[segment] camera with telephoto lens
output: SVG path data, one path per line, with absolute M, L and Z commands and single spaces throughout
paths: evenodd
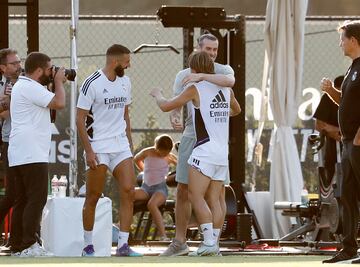
M 73 69 L 65 69 L 65 75 L 68 81 L 74 81 L 76 76 L 76 71 Z M 55 71 L 55 73 L 61 68 L 59 67 L 54 65 L 53 67 Z

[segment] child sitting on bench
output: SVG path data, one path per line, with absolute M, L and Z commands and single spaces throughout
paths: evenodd
M 138 169 L 143 172 L 143 183 L 140 187 L 135 188 L 135 201 L 147 201 L 147 207 L 150 212 L 158 230 L 158 235 L 161 241 L 168 241 L 165 231 L 162 214 L 158 208 L 165 203 L 168 195 L 168 191 L 165 179 L 168 173 L 170 164 L 176 165 L 177 159 L 175 155 L 171 153 L 173 146 L 173 142 L 170 136 L 164 134 L 155 138 L 154 142 L 154 146 L 145 148 L 135 155 L 134 162 Z

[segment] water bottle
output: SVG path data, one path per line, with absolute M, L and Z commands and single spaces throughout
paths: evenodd
M 51 185 L 52 197 L 58 197 L 59 189 L 59 181 L 57 177 L 57 175 L 54 175 L 51 181 Z
M 302 205 L 307 205 L 308 201 L 309 201 L 308 192 L 306 188 L 303 188 L 301 192 L 301 201 Z
M 61 175 L 59 181 L 59 197 L 63 198 L 66 197 L 67 183 L 68 183 L 67 179 L 65 175 Z

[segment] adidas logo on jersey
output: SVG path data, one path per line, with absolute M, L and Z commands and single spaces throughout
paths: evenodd
M 218 94 L 216 95 L 212 101 L 211 105 L 210 103 L 210 107 L 211 109 L 220 108 L 228 108 L 229 106 L 229 104 L 227 103 L 225 98 L 222 92 L 222 91 L 219 90 Z
M 108 93 L 108 90 L 105 88 L 104 87 L 103 94 Z

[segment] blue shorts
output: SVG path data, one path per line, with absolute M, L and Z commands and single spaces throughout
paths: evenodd
M 192 154 L 193 148 L 196 142 L 196 138 L 194 138 L 186 136 L 182 136 L 179 147 L 178 154 L 178 159 L 176 169 L 176 176 L 175 178 L 176 182 L 183 184 L 188 184 L 188 179 L 189 167 L 188 160 L 191 154 Z
M 162 193 L 167 199 L 168 193 L 168 189 L 166 183 L 167 182 L 163 182 L 155 185 L 150 186 L 146 184 L 143 182 L 141 186 L 141 189 L 149 195 L 149 197 L 150 197 L 157 192 L 158 192 Z

